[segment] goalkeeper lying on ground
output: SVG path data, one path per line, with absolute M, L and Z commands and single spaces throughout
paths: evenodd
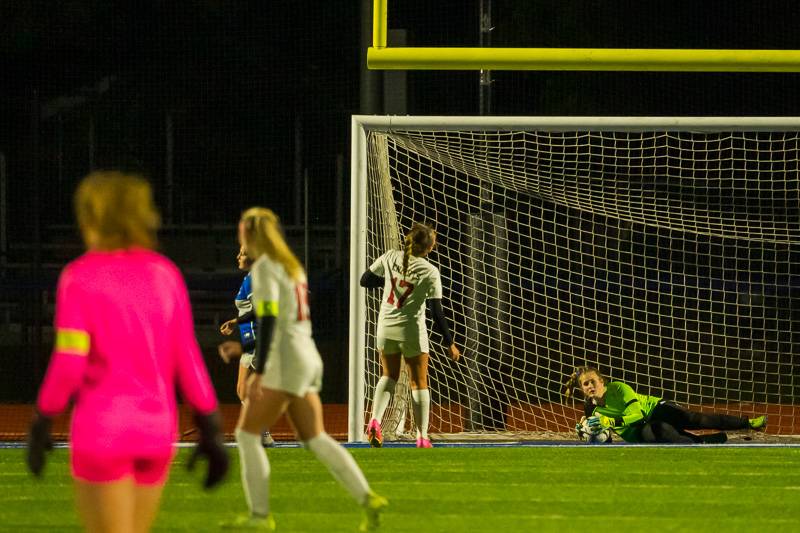
M 767 416 L 750 418 L 721 414 L 702 413 L 688 410 L 673 402 L 656 397 L 638 394 L 628 385 L 619 381 L 609 382 L 597 369 L 590 367 L 579 367 L 570 377 L 565 386 L 565 396 L 570 397 L 577 388 L 582 394 L 585 401 L 584 407 L 587 425 L 595 430 L 611 429 L 627 442 L 640 443 L 721 443 L 727 440 L 726 434 L 722 432 L 699 436 L 686 431 L 702 429 L 730 430 L 743 429 L 762 430 L 766 427 Z

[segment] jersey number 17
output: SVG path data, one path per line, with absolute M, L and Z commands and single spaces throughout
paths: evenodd
M 414 289 L 414 285 L 404 279 L 399 280 L 395 277 L 391 277 L 391 283 L 392 287 L 387 302 L 391 305 L 395 305 L 398 309 L 401 308 Z M 399 293 L 395 304 L 395 292 Z

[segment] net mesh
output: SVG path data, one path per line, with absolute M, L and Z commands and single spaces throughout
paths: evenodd
M 800 434 L 796 414 L 797 387 L 795 354 L 800 350 L 800 189 L 798 132 L 582 131 L 418 131 L 372 131 L 367 134 L 367 263 L 396 246 L 415 220 L 434 223 L 440 243 L 429 259 L 442 271 L 445 312 L 465 357 L 458 364 L 450 361 L 430 320 L 431 352 L 429 383 L 432 399 L 431 430 L 444 434 L 565 433 L 573 429 L 580 405 L 562 396 L 563 384 L 575 367 L 588 364 L 646 394 L 667 398 L 698 409 L 746 415 L 770 413 L 770 433 Z M 374 346 L 381 290 L 366 291 L 366 408 L 382 371 Z M 410 397 L 405 375 L 383 420 L 387 438 L 405 436 Z

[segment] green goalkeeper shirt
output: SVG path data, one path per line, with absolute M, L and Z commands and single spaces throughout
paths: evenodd
M 656 397 L 638 394 L 627 384 L 615 381 L 607 384 L 604 399 L 604 405 L 595 405 L 592 401 L 587 401 L 585 407 L 586 416 L 603 415 L 614 419 L 613 429 L 625 442 L 637 442 L 641 440 L 640 429 L 647 419 L 649 415 L 661 399 Z

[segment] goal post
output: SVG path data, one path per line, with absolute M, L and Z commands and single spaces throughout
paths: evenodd
M 374 345 L 381 291 L 360 289 L 359 276 L 378 255 L 397 246 L 414 221 L 433 222 L 440 244 L 430 258 L 442 271 L 445 313 L 464 356 L 458 364 L 450 361 L 430 320 L 431 344 L 429 383 L 432 398 L 431 431 L 441 436 L 564 435 L 573 429 L 579 405 L 562 397 L 561 385 L 575 366 L 590 365 L 646 394 L 664 397 L 701 409 L 747 415 L 769 413 L 771 433 L 799 434 L 795 353 L 800 353 L 800 117 L 404 117 L 354 116 L 352 122 L 349 440 L 360 442 L 380 367 Z M 409 393 L 402 379 L 384 420 L 387 435 L 401 439 L 407 428 Z

